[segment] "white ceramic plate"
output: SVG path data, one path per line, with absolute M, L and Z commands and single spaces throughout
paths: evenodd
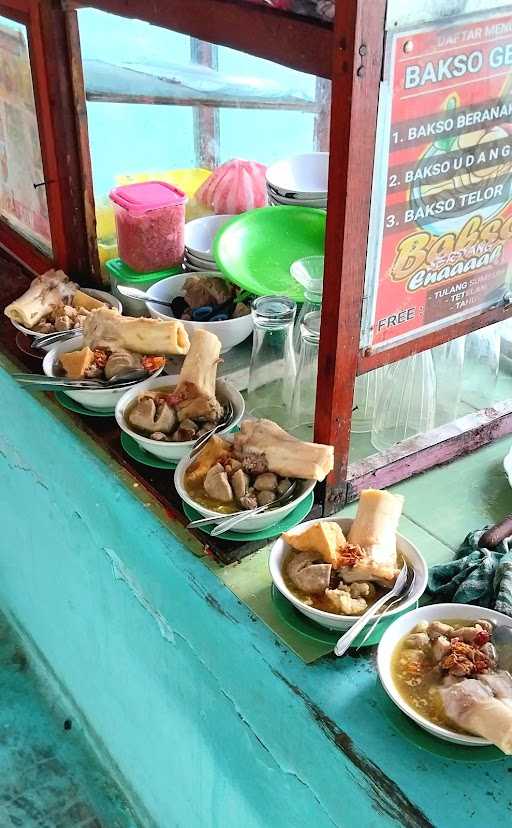
M 203 259 L 213 259 L 212 244 L 218 230 L 228 221 L 235 216 L 226 214 L 220 214 L 197 218 L 185 224 L 185 244 L 186 248 L 191 254 Z
M 317 152 L 298 155 L 277 162 L 269 167 L 266 172 L 266 179 L 269 185 L 279 193 L 286 196 L 287 193 L 299 193 L 318 198 L 327 193 L 328 187 L 329 152 Z
M 68 396 L 85 407 L 93 410 L 112 411 L 112 415 L 118 401 L 126 391 L 126 389 L 98 389 L 72 390 L 63 387 L 61 390 Z M 84 344 L 83 337 L 80 336 L 58 344 L 48 351 L 42 363 L 43 371 L 46 376 L 53 377 L 59 375 L 57 365 L 60 354 L 81 349 Z M 149 378 L 133 386 L 138 391 L 144 388 L 162 372 L 163 366 Z
M 269 567 L 271 576 L 275 586 L 296 609 L 311 620 L 328 629 L 343 631 L 349 629 L 359 616 L 349 616 L 326 612 L 307 605 L 300 600 L 287 586 L 283 577 L 282 570 L 286 558 L 290 551 L 289 545 L 280 537 L 272 546 L 269 558 Z M 382 617 L 388 618 L 402 612 L 409 607 L 414 605 L 424 592 L 427 585 L 428 569 L 424 559 L 414 544 L 403 536 L 397 533 L 397 550 L 414 569 L 416 577 L 414 589 L 406 601 L 402 602 L 389 612 L 382 613 Z M 323 520 L 333 521 L 339 524 L 346 536 L 354 520 L 350 518 L 324 518 Z M 305 529 L 314 524 L 320 522 L 320 519 L 300 523 L 300 529 Z
M 122 314 L 123 308 L 121 302 L 111 294 L 104 291 L 93 289 L 79 288 L 82 292 L 90 296 L 106 303 L 110 307 L 114 308 Z M 18 323 L 12 320 L 10 320 L 14 327 L 26 335 L 33 337 L 34 340 L 47 335 L 43 333 L 38 333 L 24 327 Z M 51 348 L 45 348 L 41 350 L 44 350 L 48 352 Z
M 451 603 L 447 604 L 436 604 L 418 608 L 397 619 L 384 633 L 378 647 L 377 656 L 377 668 L 382 685 L 390 698 L 405 714 L 426 731 L 440 738 L 453 743 L 471 747 L 490 745 L 489 741 L 477 736 L 461 734 L 435 724 L 422 716 L 402 698 L 394 683 L 391 670 L 392 657 L 396 647 L 403 638 L 413 630 L 417 623 L 424 620 L 430 622 L 436 620 L 451 621 L 449 619 L 475 621 L 480 618 L 512 627 L 512 618 L 490 609 L 463 604 Z
M 161 442 L 142 435 L 132 430 L 126 419 L 126 413 L 141 392 L 141 388 L 137 386 L 126 391 L 118 401 L 115 410 L 116 421 L 121 429 L 138 443 L 141 448 L 162 459 L 173 461 L 179 460 L 189 453 L 195 441 L 177 442 Z M 243 417 L 245 408 L 243 397 L 230 382 L 224 379 L 218 379 L 216 386 L 216 396 L 222 402 L 231 400 L 234 410 L 234 417 L 229 426 L 218 432 L 221 437 L 233 430 L 239 423 Z M 173 376 L 165 375 L 146 381 L 143 391 L 152 390 L 158 388 L 176 385 L 179 379 L 177 375 Z
M 183 321 L 184 326 L 190 336 L 198 329 L 208 330 L 218 336 L 221 341 L 221 353 L 225 353 L 242 342 L 252 333 L 253 327 L 252 314 L 224 321 L 208 322 Z M 147 292 L 151 297 L 168 301 L 183 293 L 183 285 L 189 274 L 185 273 L 181 275 L 172 276 L 161 280 L 150 287 Z M 161 319 L 173 318 L 172 311 L 149 301 L 146 304 L 151 317 Z M 197 275 L 210 278 L 214 271 L 197 271 Z

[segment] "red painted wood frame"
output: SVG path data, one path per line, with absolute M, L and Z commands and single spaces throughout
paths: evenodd
M 88 251 L 84 242 L 86 238 L 79 158 L 77 151 L 70 83 L 67 74 L 61 70 L 69 62 L 60 6 L 57 0 L 45 0 L 44 4 L 33 0 L 0 0 L 0 14 L 26 25 L 45 182 L 51 232 L 53 257 L 47 256 L 0 220 L 0 243 L 14 256 L 35 272 L 42 272 L 55 263 L 77 276 L 87 279 L 90 273 L 90 263 Z
M 324 501 L 325 513 L 330 514 L 345 503 L 356 498 L 361 489 L 368 486 L 384 487 L 473 450 L 512 430 L 512 403 L 507 402 L 462 418 L 425 435 L 418 436 L 349 466 L 350 425 L 356 376 L 512 316 L 512 306 L 500 306 L 405 343 L 380 351 L 359 348 L 372 173 L 375 148 L 376 118 L 383 52 L 385 2 L 354 1 L 338 5 L 335 24 L 328 212 L 323 306 L 315 430 L 315 439 L 335 445 L 335 470 L 327 482 Z M 350 99 L 349 114 L 338 102 Z
M 323 77 L 331 77 L 333 30 L 329 24 L 263 6 L 249 4 L 235 0 L 156 0 L 150 3 L 146 0 L 62 0 L 63 9 L 72 10 L 83 7 L 92 7 L 128 18 L 135 18 L 188 35 L 199 40 L 229 47 Z M 349 5 L 342 0 L 341 7 Z

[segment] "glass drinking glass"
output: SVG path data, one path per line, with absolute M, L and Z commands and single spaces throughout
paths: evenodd
M 264 417 L 273 420 L 284 428 L 289 428 L 291 418 L 290 414 L 291 400 L 296 374 L 296 365 L 293 344 L 293 329 L 297 303 L 285 296 L 264 296 L 256 299 L 252 304 L 252 314 L 254 325 L 252 354 L 250 363 L 247 402 L 247 410 L 249 415 L 260 418 Z
M 356 377 L 354 392 L 352 417 L 351 424 L 351 431 L 354 433 L 364 433 L 371 432 L 373 420 L 376 408 L 376 403 L 384 375 L 386 371 L 386 366 Z
M 377 450 L 382 451 L 397 443 L 420 433 L 427 432 L 434 429 L 436 405 L 436 381 L 431 352 L 425 351 L 392 364 L 387 367 L 376 401 L 371 437 L 372 444 Z
M 321 311 L 323 287 L 324 261 L 324 256 L 310 256 L 299 259 L 293 262 L 290 268 L 290 272 L 294 279 L 304 287 L 304 301 L 295 322 L 294 337 L 294 345 L 296 352 L 300 351 L 302 336 L 301 326 L 303 321 L 307 314 Z
M 494 325 L 469 333 L 465 338 L 465 357 L 461 398 L 463 402 L 477 409 L 485 408 L 495 402 L 500 356 L 500 335 L 498 326 Z
M 459 416 L 459 406 L 461 396 L 465 354 L 465 337 L 461 337 L 445 343 L 432 349 L 432 354 L 436 379 L 436 410 L 435 423 L 436 427 L 450 422 Z
M 293 434 L 300 439 L 309 441 L 313 439 L 314 429 L 319 347 L 320 335 L 321 313 L 317 310 L 306 314 L 301 325 L 301 338 L 296 379 L 293 392 L 291 417 Z

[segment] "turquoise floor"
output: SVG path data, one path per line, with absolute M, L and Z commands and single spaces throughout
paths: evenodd
M 138 824 L 134 819 L 118 787 L 114 785 L 88 748 L 77 724 L 63 714 L 59 702 L 47 698 L 33 672 L 19 641 L 5 621 L 0 615 L 0 828 L 137 828 Z

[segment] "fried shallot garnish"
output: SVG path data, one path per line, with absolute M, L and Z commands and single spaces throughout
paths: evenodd
M 142 365 L 144 369 L 150 373 L 154 372 L 165 365 L 165 357 L 159 356 L 151 356 L 147 355 L 142 358 Z
M 488 656 L 476 647 L 470 644 L 466 643 L 455 637 L 451 641 L 451 652 L 441 660 L 440 664 L 441 668 L 455 675 L 477 675 L 485 672 L 489 669 L 490 663 Z
M 339 553 L 339 559 L 338 568 L 355 566 L 355 565 L 363 556 L 363 551 L 359 545 L 355 545 L 347 544 Z
M 99 348 L 93 350 L 94 356 L 94 362 L 98 368 L 104 368 L 108 359 L 110 352 Z

